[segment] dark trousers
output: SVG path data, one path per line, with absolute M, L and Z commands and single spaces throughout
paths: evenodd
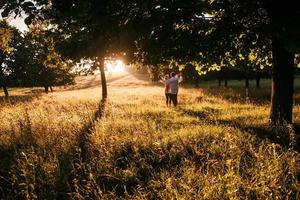
M 165 93 L 166 99 L 166 104 L 167 106 L 171 106 L 171 94 L 169 93 Z
M 178 103 L 177 96 L 177 94 L 170 94 L 171 96 L 171 101 L 172 101 L 174 106 L 176 107 Z

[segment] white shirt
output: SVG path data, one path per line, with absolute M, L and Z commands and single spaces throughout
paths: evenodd
M 182 82 L 183 79 L 182 76 L 175 76 L 167 80 L 162 81 L 166 84 L 169 84 L 170 86 L 170 93 L 173 94 L 177 94 L 178 92 L 179 87 L 179 83 Z

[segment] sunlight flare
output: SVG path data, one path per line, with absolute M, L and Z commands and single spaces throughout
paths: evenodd
M 105 63 L 106 68 L 107 72 L 112 73 L 122 72 L 125 71 L 125 65 L 123 61 L 121 60 L 106 60 Z

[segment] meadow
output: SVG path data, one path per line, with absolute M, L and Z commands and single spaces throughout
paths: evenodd
M 0 199 L 188 199 L 300 199 L 300 157 L 299 148 L 295 143 L 297 132 L 292 126 L 282 127 L 270 127 L 268 119 L 269 111 L 270 81 L 266 80 L 260 89 L 251 88 L 249 97 L 245 97 L 245 91 L 242 86 L 243 82 L 229 82 L 228 88 L 214 86 L 218 83 L 203 83 L 197 88 L 182 85 L 179 96 L 179 106 L 175 108 L 166 107 L 164 102 L 163 85 L 153 84 L 136 75 L 125 74 L 108 79 L 109 96 L 106 102 L 100 102 L 101 94 L 100 81 L 94 77 L 87 77 L 78 85 L 67 88 L 57 88 L 54 93 L 43 94 L 37 89 L 12 90 L 10 99 L 0 98 Z M 300 123 L 300 96 L 297 92 L 295 96 L 294 117 L 295 124 Z

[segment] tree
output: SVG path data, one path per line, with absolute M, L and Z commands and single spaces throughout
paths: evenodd
M 35 0 L 31 1 L 20 1 L 14 0 L 12 1 L 5 1 L 1 4 L 3 11 L 1 16 L 5 17 L 9 15 L 18 15 L 23 11 L 27 16 L 25 20 L 26 24 L 31 24 L 34 20 L 43 19 L 47 19 L 51 20 L 53 33 L 57 33 L 57 47 L 63 55 L 74 60 L 79 60 L 82 58 L 94 60 L 99 66 L 101 74 L 102 86 L 102 92 L 103 98 L 107 98 L 107 92 L 104 68 L 104 60 L 109 52 L 112 38 L 116 35 L 118 24 L 119 24 L 118 17 L 120 10 L 116 10 L 114 6 L 118 2 L 108 1 L 80 1 L 74 0 L 62 1 L 54 0 L 50 1 L 46 0 L 39 1 Z
M 8 53 L 10 50 L 9 45 L 11 38 L 11 32 L 6 21 L 1 21 L 0 24 L 1 25 L 0 30 L 0 59 L 1 63 L 0 70 L 0 85 L 2 86 L 4 93 L 6 97 L 9 95 L 8 92 L 5 77 L 5 64 L 4 62 L 6 58 Z
M 0 70 L 0 86 L 2 86 L 5 96 L 8 97 L 9 95 L 7 87 L 13 81 L 11 80 L 14 75 L 15 69 L 15 65 L 12 64 L 13 60 L 14 60 L 14 56 L 18 50 L 19 45 L 22 41 L 21 33 L 15 28 L 10 26 L 6 21 L 2 20 L 1 22 L 0 20 L 0 38 L 1 42 L 0 47 L 0 65 L 1 63 Z
M 9 46 L 12 37 L 11 28 L 6 21 L 2 20 L 0 22 L 1 27 L 0 28 L 0 50 L 4 52 L 8 52 L 10 49 L 10 44 Z
M 47 0 L 35 1 L 36 5 L 27 1 L 5 1 L 3 8 L 5 14 L 14 11 L 20 7 L 28 13 L 28 22 L 37 11 L 47 11 L 51 7 L 55 12 L 56 23 L 60 25 L 57 30 L 61 33 L 73 33 L 65 35 L 64 40 L 71 38 L 80 43 L 79 50 L 84 50 L 86 56 L 103 58 L 108 52 L 111 41 L 117 41 L 115 37 L 120 31 L 120 24 L 124 24 L 133 35 L 136 53 L 134 58 L 146 64 L 153 66 L 159 66 L 175 60 L 182 64 L 193 63 L 199 71 L 207 71 L 212 68 L 221 68 L 234 66 L 240 54 L 246 58 L 253 46 L 260 48 L 271 44 L 273 75 L 270 120 L 274 124 L 292 123 L 293 71 L 295 52 L 299 52 L 300 42 L 300 30 L 299 25 L 300 13 L 296 1 L 291 0 L 284 3 L 267 0 L 208 0 L 204 1 L 192 0 L 187 2 L 183 0 L 165 1 L 84 1 L 72 0 L 64 1 L 54 0 L 47 6 Z M 248 39 L 239 41 L 240 37 Z
M 174 1 L 133 1 L 127 3 L 126 26 L 134 30 L 136 50 L 134 60 L 152 68 L 160 67 L 172 64 L 175 61 L 178 65 L 183 66 L 187 64 L 194 65 L 194 62 L 205 45 L 200 41 L 209 27 L 209 21 L 205 20 L 203 13 L 207 6 L 208 2 L 194 0 L 187 2 L 183 0 L 176 0 Z M 161 71 L 159 70 L 150 70 L 153 71 Z M 196 66 L 201 68 L 202 66 Z
M 71 73 L 72 65 L 69 61 L 63 59 L 56 51 L 54 47 L 54 39 L 45 28 L 45 25 L 38 23 L 36 25 L 32 26 L 29 31 L 23 35 L 16 29 L 8 26 L 12 36 L 9 45 L 9 50 L 5 51 L 1 51 L 2 64 L 1 71 L 1 83 L 3 86 L 6 96 L 9 96 L 6 88 L 8 85 L 17 87 L 24 86 L 30 87 L 37 86 L 43 86 L 46 92 L 54 86 L 58 86 L 73 83 L 74 75 Z
M 53 23 L 57 25 L 53 31 L 60 33 L 60 50 L 64 55 L 76 60 L 84 58 L 93 60 L 99 67 L 101 76 L 102 90 L 102 95 L 103 99 L 107 99 L 107 89 L 104 68 L 104 62 L 106 57 L 110 57 L 112 54 L 121 52 L 122 50 L 116 41 L 119 41 L 119 26 L 122 14 L 122 10 L 118 2 L 119 1 L 79 1 L 75 0 L 65 1 L 57 1 L 53 0 L 51 6 L 51 13 L 48 11 L 46 17 L 52 20 Z
M 24 73 L 18 73 L 23 81 L 23 85 L 32 86 L 43 86 L 47 94 L 50 88 L 52 91 L 52 86 L 58 86 L 73 83 L 74 76 L 71 72 L 72 67 L 72 63 L 64 59 L 61 55 L 56 52 L 54 40 L 55 39 L 47 29 L 47 25 L 36 21 L 35 25 L 31 25 L 30 29 L 25 35 L 24 43 L 22 47 L 22 51 L 17 55 L 15 61 L 20 63 L 20 62 L 24 63 L 19 65 L 20 66 L 19 71 Z M 26 54 L 25 58 L 23 54 Z
M 257 38 L 261 38 L 260 41 L 269 41 L 272 46 L 273 72 L 272 94 L 271 101 L 271 106 L 270 121 L 274 124 L 292 123 L 293 91 L 293 69 L 295 52 L 299 51 L 300 41 L 300 29 L 297 24 L 300 17 L 300 13 L 296 3 L 292 1 L 286 2 L 283 4 L 279 2 L 269 1 L 236 1 L 225 0 L 216 2 L 220 7 L 219 13 L 223 16 L 221 21 L 225 22 L 230 27 L 227 31 L 224 36 L 229 35 L 239 35 L 239 32 L 251 36 L 254 32 Z M 215 46 L 220 48 L 221 44 Z M 261 44 L 267 44 L 266 42 Z
M 139 20 L 139 24 L 145 23 L 148 37 L 140 36 L 139 44 L 144 48 L 139 48 L 144 50 L 143 55 L 149 56 L 152 52 L 145 48 L 149 37 L 155 34 L 155 40 L 163 41 L 161 47 L 164 55 L 176 55 L 172 58 L 186 62 L 198 62 L 201 70 L 208 70 L 213 66 L 217 66 L 222 68 L 227 65 L 235 66 L 237 60 L 241 57 L 247 58 L 252 49 L 265 49 L 266 51 L 259 55 L 262 60 L 269 50 L 272 52 L 273 68 L 272 98 L 270 120 L 274 124 L 292 123 L 292 117 L 293 75 L 293 63 L 295 52 L 299 52 L 300 40 L 300 30 L 299 26 L 300 12 L 295 1 L 289 1 L 284 3 L 267 0 L 226 0 L 204 1 L 193 1 L 185 2 L 177 0 L 169 4 L 164 1 L 143 2 L 137 1 L 131 2 L 135 7 L 135 20 L 130 20 L 134 23 Z M 152 23 L 156 17 L 160 19 L 159 23 Z M 181 40 L 188 37 L 189 41 Z M 166 42 L 169 45 L 163 46 Z

